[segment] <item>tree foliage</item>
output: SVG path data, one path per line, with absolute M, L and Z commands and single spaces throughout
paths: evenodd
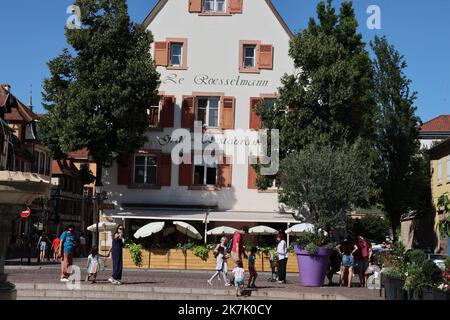
M 357 235 L 362 235 L 366 238 L 380 243 L 384 242 L 389 234 L 390 225 L 389 221 L 375 214 L 370 213 L 359 219 L 353 219 L 348 216 L 347 223 L 347 230 L 350 236 L 355 240 Z
M 394 236 L 400 223 L 400 216 L 410 209 L 426 209 L 431 202 L 429 188 L 429 170 L 427 157 L 420 154 L 420 146 L 417 127 L 420 123 L 420 119 L 415 115 L 416 109 L 414 105 L 417 93 L 410 90 L 411 81 L 405 76 L 404 71 L 407 66 L 403 56 L 389 43 L 385 37 L 381 38 L 377 37 L 371 45 L 375 55 L 373 63 L 374 77 L 374 93 L 380 112 L 380 116 L 377 125 L 377 147 L 380 163 L 380 173 L 378 183 L 382 190 L 382 197 L 384 206 L 391 223 Z
M 119 153 L 133 153 L 145 143 L 144 132 L 148 125 L 147 108 L 157 100 L 158 75 L 150 54 L 150 47 L 153 37 L 141 25 L 130 23 L 126 0 L 77 0 L 75 4 L 81 8 L 82 29 L 66 30 L 66 38 L 71 49 L 64 49 L 62 54 L 49 62 L 50 77 L 44 80 L 44 89 L 43 96 L 48 115 L 42 119 L 40 126 L 43 141 L 53 154 L 54 158 L 63 158 L 68 152 L 87 147 L 93 160 L 102 166 L 109 166 Z
M 352 205 L 366 205 L 373 195 L 375 188 L 373 181 L 373 172 L 370 160 L 365 152 L 359 148 L 357 144 L 351 146 L 345 145 L 339 147 L 329 146 L 321 146 L 310 144 L 301 150 L 290 155 L 281 163 L 282 170 L 285 174 L 281 180 L 281 187 L 279 191 L 279 201 L 293 208 L 299 209 L 299 215 L 315 225 L 316 229 L 322 228 L 324 230 L 330 227 L 337 227 L 345 223 L 345 217 Z

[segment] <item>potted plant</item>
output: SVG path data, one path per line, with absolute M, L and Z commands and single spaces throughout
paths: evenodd
M 450 281 L 450 257 L 447 257 L 446 261 L 445 262 L 445 268 L 443 272 L 442 271 L 442 276 L 441 283 L 435 288 L 433 288 L 433 300 L 450 300 L 450 287 L 449 289 Z
M 372 179 L 372 168 L 371 163 L 356 144 L 351 146 L 345 144 L 338 147 L 318 143 L 309 145 L 297 152 L 293 152 L 284 159 L 281 166 L 282 177 L 279 192 L 279 202 L 295 210 L 294 215 L 297 219 L 312 223 L 314 227 L 313 233 L 307 233 L 299 239 L 295 251 L 299 268 L 300 281 L 303 286 L 323 286 L 326 270 L 333 245 L 332 239 L 327 238 L 322 230 L 326 230 L 345 226 L 346 212 L 350 211 L 352 205 L 367 203 L 375 189 Z
M 438 266 L 432 261 L 428 261 L 425 253 L 421 250 L 411 250 L 406 257 L 407 262 L 406 265 L 406 279 L 404 287 L 408 292 L 409 298 L 411 300 L 433 299 L 433 289 L 437 287 L 441 282 L 442 278 L 442 272 Z
M 393 251 L 385 253 L 381 256 L 380 260 L 382 264 L 382 283 L 384 284 L 385 292 L 385 300 L 407 300 L 407 293 L 404 288 L 406 277 L 404 256 L 405 252 L 405 248 L 401 242 L 394 243 Z

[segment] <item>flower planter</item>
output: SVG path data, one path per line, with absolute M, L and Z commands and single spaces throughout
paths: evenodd
M 316 254 L 310 254 L 305 250 L 298 248 L 295 248 L 295 253 L 297 256 L 297 260 L 299 271 L 300 282 L 302 286 L 307 287 L 322 287 L 324 283 L 326 272 L 327 267 L 329 262 L 329 258 L 332 252 L 330 249 L 321 247 Z
M 404 280 L 396 279 L 397 278 L 384 277 L 385 297 L 386 300 L 407 300 L 407 293 L 403 288 L 405 282 Z
M 422 293 L 423 299 L 424 300 L 450 300 L 450 292 L 441 290 L 436 288 L 429 288 L 427 289 L 423 289 Z

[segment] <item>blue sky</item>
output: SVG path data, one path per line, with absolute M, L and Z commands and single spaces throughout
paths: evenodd
M 417 107 L 419 116 L 426 121 L 440 114 L 450 114 L 450 18 L 450 0 L 356 0 L 354 6 L 364 38 L 368 43 L 376 35 L 387 35 L 389 40 L 405 56 L 408 63 L 407 75 L 413 80 L 413 89 L 418 91 Z M 43 112 L 41 105 L 41 86 L 43 78 L 48 77 L 47 61 L 57 56 L 66 45 L 64 35 L 64 28 L 68 15 L 65 10 L 75 0 L 2 0 L 1 7 L 0 29 L 2 33 L 0 51 L 0 83 L 10 83 L 15 95 L 24 102 L 28 102 L 31 84 L 33 88 L 33 97 L 36 112 Z M 272 0 L 291 29 L 295 32 L 306 27 L 309 17 L 315 15 L 315 8 L 319 0 Z M 132 21 L 142 22 L 157 1 L 153 0 L 128 0 Z M 366 21 L 369 15 L 366 11 L 368 6 L 374 4 L 381 8 L 382 20 L 381 30 L 369 30 L 366 26 Z M 338 5 L 342 1 L 336 0 L 334 4 Z

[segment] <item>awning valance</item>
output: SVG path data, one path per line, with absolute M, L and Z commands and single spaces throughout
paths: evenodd
M 204 223 L 207 222 L 230 222 L 253 223 L 286 223 L 294 224 L 299 223 L 290 213 L 268 212 L 231 211 L 223 211 L 213 210 L 209 211 L 205 209 L 192 209 L 186 210 L 175 208 L 163 208 L 159 209 L 155 208 L 150 209 L 148 208 L 125 208 L 121 210 L 105 210 L 105 214 L 111 218 L 122 219 L 138 219 L 149 220 L 172 221 L 200 221 Z

